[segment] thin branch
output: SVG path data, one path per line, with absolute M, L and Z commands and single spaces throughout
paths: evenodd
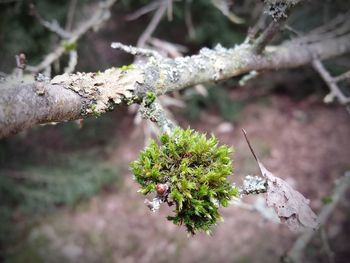
M 244 19 L 238 16 L 230 11 L 229 4 L 227 0 L 211 0 L 211 3 L 225 16 L 233 23 L 236 24 L 242 24 L 246 21 Z
M 244 42 L 247 43 L 251 43 L 256 38 L 257 34 L 263 30 L 265 28 L 266 28 L 268 17 L 265 13 L 261 13 L 259 17 L 257 22 L 256 22 L 254 26 L 248 29 L 248 33 L 246 38 Z
M 344 176 L 339 179 L 336 183 L 336 185 L 331 196 L 331 203 L 324 206 L 321 211 L 318 218 L 321 227 L 324 225 L 332 214 L 339 202 L 343 197 L 346 191 L 350 185 L 350 171 L 347 171 Z M 302 261 L 303 252 L 314 236 L 317 232 L 312 230 L 308 230 L 301 234 L 298 238 L 291 249 L 288 254 L 288 258 L 292 260 L 292 262 L 298 263 Z
M 166 3 L 162 3 L 164 4 L 161 4 L 155 13 L 151 21 L 143 33 L 142 33 L 137 42 L 137 47 L 144 47 L 146 43 L 150 38 L 159 24 L 167 9 L 167 7 Z
M 109 10 L 116 0 L 107 0 L 99 4 L 99 8 L 97 9 L 89 20 L 81 22 L 80 26 L 72 32 L 72 36 L 65 42 L 71 43 L 75 43 L 85 34 L 91 29 L 95 28 L 99 26 L 111 16 Z M 61 43 L 56 49 L 47 55 L 41 63 L 36 66 L 27 66 L 26 70 L 36 73 L 41 71 L 45 69 L 62 56 L 65 52 L 64 43 Z
M 69 52 L 69 61 L 67 66 L 64 70 L 65 73 L 72 73 L 74 71 L 76 66 L 78 62 L 78 54 L 76 50 L 73 50 Z
M 344 23 L 340 25 L 334 29 L 330 31 L 323 32 L 323 33 L 308 35 L 307 37 L 299 39 L 301 40 L 301 41 L 310 43 L 318 41 L 325 39 L 328 39 L 340 36 L 346 34 L 350 32 L 350 18 L 348 18 L 342 22 Z
M 135 47 L 134 47 L 130 45 L 125 45 L 121 43 L 117 42 L 113 42 L 112 44 L 111 42 L 111 48 L 116 49 L 118 49 L 135 56 L 155 57 L 159 58 L 161 57 L 159 53 L 153 50 L 143 48 Z
M 261 215 L 264 219 L 274 223 L 280 223 L 280 221 L 278 217 L 273 209 L 266 206 L 266 202 L 263 197 L 258 197 L 254 203 L 255 204 L 250 204 L 242 201 L 238 199 L 231 201 L 231 203 L 239 208 L 252 212 L 255 212 Z
M 280 22 L 273 20 L 268 26 L 260 35 L 255 41 L 253 45 L 253 48 L 256 53 L 261 53 L 265 47 L 273 38 L 276 33 L 280 30 L 282 21 Z
M 350 101 L 350 96 L 349 98 L 345 96 L 339 87 L 337 83 L 337 82 L 342 80 L 343 79 L 347 78 L 349 73 L 347 72 L 340 76 L 338 81 L 337 77 L 332 77 L 331 75 L 324 66 L 321 61 L 318 57 L 313 51 L 308 49 L 308 50 L 313 58 L 314 58 L 311 64 L 321 77 L 328 86 L 330 90 L 330 93 L 324 98 L 324 102 L 327 103 L 333 102 L 336 97 L 340 103 L 345 105 L 349 103 Z M 291 27 L 287 25 L 286 24 L 285 28 L 297 35 L 299 38 L 295 40 L 291 40 L 298 42 L 302 41 L 303 44 L 306 44 L 305 40 L 310 38 L 306 36 L 304 36 L 299 32 L 295 30 Z M 330 33 L 334 36 L 336 36 L 336 34 L 335 34 Z M 307 43 L 311 43 L 313 42 L 309 42 Z
M 335 57 L 350 51 L 350 34 L 338 38 L 326 40 L 308 45 L 301 45 L 296 42 L 288 41 L 276 47 L 267 47 L 263 54 L 258 55 L 253 52 L 251 45 L 244 44 L 228 49 L 219 46 L 215 49 L 204 48 L 196 55 L 171 59 L 167 58 L 159 59 L 155 57 L 146 64 L 137 66 L 133 69 L 124 70 L 112 68 L 100 73 L 80 73 L 69 75 L 65 74 L 57 76 L 49 83 L 45 85 L 46 95 L 38 96 L 35 92 L 35 83 L 24 85 L 20 83 L 0 83 L 1 92 L 0 101 L 0 138 L 30 127 L 36 124 L 54 121 L 60 121 L 84 118 L 91 115 L 102 114 L 115 108 L 122 102 L 132 103 L 139 102 L 147 91 L 154 92 L 157 96 L 194 85 L 223 80 L 249 72 L 253 70 L 260 71 L 262 70 L 292 68 L 311 63 L 314 59 L 314 55 L 321 59 Z M 64 94 L 65 98 L 59 98 L 60 91 Z M 55 91 L 55 96 L 51 95 L 50 90 Z M 66 99 L 71 101 L 62 102 Z
M 337 28 L 347 20 L 348 20 L 350 13 L 350 11 L 346 12 L 346 13 L 338 15 L 330 21 L 325 24 L 314 29 L 310 31 L 308 35 L 310 36 L 315 35 L 319 35 L 332 31 L 336 28 Z
M 66 22 L 65 29 L 67 31 L 71 31 L 73 26 L 75 12 L 76 10 L 78 0 L 70 0 Z
M 335 263 L 334 257 L 334 253 L 331 248 L 329 242 L 328 237 L 326 231 L 324 227 L 323 226 L 320 230 L 321 239 L 322 241 L 323 247 L 327 256 L 328 260 L 329 263 Z
M 173 17 L 173 0 L 167 0 L 167 15 L 168 21 L 172 21 Z
M 171 135 L 176 126 L 170 119 L 167 115 L 165 111 L 159 102 L 155 101 L 150 104 L 147 104 L 144 99 L 143 101 L 140 108 L 140 110 L 141 114 L 144 119 L 149 119 L 157 125 L 162 133 L 167 133 Z
M 178 57 L 182 57 L 184 53 L 188 51 L 188 49 L 184 46 L 166 41 L 156 38 L 150 38 L 149 43 L 160 53 L 165 57 L 175 58 Z
M 317 71 L 324 81 L 328 86 L 330 90 L 330 92 L 325 98 L 325 102 L 330 102 L 334 100 L 334 98 L 338 98 L 339 103 L 343 104 L 347 104 L 350 102 L 350 98 L 346 97 L 342 92 L 334 79 L 323 65 L 319 59 L 315 59 L 312 63 L 313 68 Z
M 302 0 L 286 0 L 282 1 L 270 0 L 265 0 L 266 8 L 265 12 L 272 16 L 273 20 L 268 26 L 253 43 L 253 48 L 256 53 L 260 54 L 264 49 L 267 44 L 272 40 L 276 33 L 280 31 L 281 28 L 284 24 L 287 19 L 288 15 L 287 14 L 290 10 L 293 7 Z
M 46 28 L 52 32 L 56 34 L 60 37 L 64 39 L 68 39 L 72 37 L 71 33 L 62 28 L 57 21 L 58 20 L 53 20 L 52 22 L 46 21 L 39 13 L 34 4 L 31 4 L 30 6 L 31 12 L 37 19 L 39 22 L 41 24 Z
M 195 37 L 195 28 L 194 28 L 192 16 L 191 11 L 192 0 L 186 0 L 185 5 L 184 17 L 186 26 L 190 39 L 194 39 Z
M 155 10 L 161 5 L 161 1 L 154 1 L 144 6 L 130 14 L 126 16 L 126 20 L 130 21 L 135 20 L 144 15 Z
M 338 82 L 340 82 L 350 78 L 350 70 L 336 77 L 333 77 L 333 81 Z

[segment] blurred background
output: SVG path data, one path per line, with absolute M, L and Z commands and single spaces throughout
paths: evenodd
M 248 207 L 230 206 L 222 211 L 224 222 L 215 227 L 212 236 L 201 234 L 189 238 L 184 228 L 175 226 L 165 218 L 172 210 L 163 206 L 158 213 L 149 212 L 127 165 L 135 159 L 147 141 L 152 130 L 147 122 L 137 120 L 134 108 L 121 107 L 113 112 L 84 120 L 84 123 L 70 122 L 35 127 L 0 141 L 0 262 L 180 262 L 280 262 L 299 236 L 252 209 L 263 200 L 258 197 L 245 198 Z M 181 127 L 188 127 L 217 136 L 221 142 L 234 147 L 234 175 L 229 179 L 240 186 L 244 175 L 260 173 L 242 135 L 241 128 L 246 129 L 257 154 L 270 171 L 286 180 L 310 200 L 312 208 L 318 213 L 324 205 L 332 202 L 330 196 L 336 179 L 350 169 L 350 113 L 345 107 L 334 104 L 324 104 L 323 99 L 329 89 L 309 65 L 295 69 L 263 72 L 243 86 L 239 85 L 240 77 L 217 83 L 184 90 L 167 97 L 167 108 Z M 146 46 L 156 48 L 159 40 L 163 47 L 168 43 L 174 52 L 166 55 L 173 56 L 195 54 L 202 46 L 211 48 L 219 43 L 227 48 L 240 43 L 245 39 L 249 27 L 253 26 L 263 11 L 263 4 L 259 1 L 229 1 L 229 8 L 243 23 L 234 23 L 209 1 L 173 1 L 171 13 L 165 14 Z M 36 65 L 59 44 L 60 38 L 45 28 L 34 14 L 29 4 L 35 4 L 35 11 L 48 21 L 56 20 L 61 25 L 65 25 L 69 11 L 75 9 L 71 28 L 90 17 L 98 7 L 98 1 L 88 0 L 1 0 L 0 5 L 0 71 L 9 74 L 16 67 L 15 55 L 24 51 L 29 65 Z M 134 57 L 109 47 L 113 40 L 135 46 L 156 11 L 150 7 L 150 1 L 138 0 L 121 0 L 112 5 L 110 18 L 103 25 L 88 32 L 77 42 L 78 61 L 75 71 L 102 71 L 110 67 L 131 64 Z M 348 190 L 324 226 L 329 246 L 334 256 L 334 262 L 349 262 L 350 254 L 350 194 Z M 346 0 L 308 1 L 296 7 L 287 23 L 297 30 L 305 32 L 349 10 L 350 2 Z M 320 234 L 316 233 L 305 251 L 306 262 L 329 262 L 329 253 Z M 333 74 L 339 74 L 350 69 L 350 54 L 327 61 L 326 68 Z M 68 54 L 64 54 L 51 67 L 51 75 L 61 74 L 69 59 Z M 275 40 L 275 44 L 293 36 L 284 30 Z M 341 84 L 344 90 L 349 87 L 349 82 L 345 81 Z

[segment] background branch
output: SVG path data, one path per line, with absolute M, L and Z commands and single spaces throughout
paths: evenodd
M 331 196 L 332 203 L 324 206 L 321 211 L 318 218 L 320 226 L 324 225 L 332 214 L 332 213 L 350 185 L 350 171 L 347 171 L 343 177 L 338 180 Z M 308 230 L 301 234 L 298 238 L 291 249 L 288 254 L 288 258 L 293 262 L 297 263 L 302 262 L 302 258 L 303 252 L 314 236 L 317 232 L 312 230 Z
M 98 9 L 94 13 L 89 20 L 82 22 L 78 28 L 72 32 L 70 37 L 66 40 L 66 43 L 73 43 L 77 42 L 80 38 L 90 30 L 101 25 L 105 21 L 110 18 L 110 14 L 109 10 L 116 0 L 108 0 L 100 3 Z M 66 50 L 63 42 L 59 46 L 54 49 L 51 53 L 47 54 L 43 61 L 36 66 L 27 66 L 26 71 L 37 73 L 45 69 L 49 66 L 64 54 Z

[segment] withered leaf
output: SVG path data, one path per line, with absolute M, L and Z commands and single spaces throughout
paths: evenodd
M 317 216 L 312 210 L 309 205 L 309 200 L 304 197 L 301 193 L 293 189 L 287 182 L 280 178 L 275 176 L 269 171 L 265 167 L 259 160 L 256 155 L 247 137 L 245 130 L 243 128 L 243 132 L 249 147 L 259 166 L 262 176 L 267 179 L 267 191 L 266 198 L 267 206 L 273 208 L 280 219 L 282 223 L 284 223 L 293 231 L 299 231 L 305 228 L 311 228 L 316 229 L 318 226 Z

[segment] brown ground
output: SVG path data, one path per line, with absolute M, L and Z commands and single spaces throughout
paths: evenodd
M 173 225 L 164 218 L 171 211 L 163 206 L 158 214 L 150 212 L 143 203 L 144 197 L 137 193 L 137 186 L 127 168 L 128 162 L 134 160 L 143 144 L 141 133 L 136 131 L 131 136 L 132 120 L 130 116 L 121 120 L 125 129 L 120 133 L 124 138 L 118 148 L 112 150 L 109 161 L 117 163 L 123 167 L 124 182 L 117 193 L 106 193 L 96 197 L 72 211 L 67 211 L 48 218 L 31 231 L 29 238 L 30 243 L 39 249 L 46 262 L 139 262 L 144 263 L 153 262 L 279 262 L 280 258 L 291 246 L 296 236 L 284 226 L 265 221 L 259 214 L 231 206 L 222 211 L 225 221 L 217 226 L 212 237 L 201 234 L 194 237 L 187 237 L 184 229 Z M 235 180 L 239 185 L 242 175 L 257 173 L 256 165 L 242 136 L 240 129 L 245 128 L 259 156 L 270 171 L 290 182 L 309 199 L 314 210 L 318 212 L 322 204 L 321 199 L 331 191 L 334 179 L 342 175 L 345 169 L 349 169 L 350 163 L 350 117 L 344 108 L 327 106 L 311 98 L 299 103 L 282 96 L 274 96 L 269 105 L 252 104 L 245 108 L 236 123 L 232 124 L 233 131 L 224 132 L 222 126 L 223 120 L 213 113 L 204 112 L 200 121 L 190 126 L 196 129 L 217 134 L 221 142 L 235 146 Z M 336 252 L 336 262 L 345 262 L 350 255 L 349 228 L 349 204 L 346 199 L 341 202 L 327 227 L 332 249 Z M 316 235 L 314 242 L 307 250 L 308 262 L 327 262 L 325 255 L 322 251 L 318 235 Z M 254 202 L 255 198 L 249 198 L 248 202 Z M 182 121 L 182 126 L 187 127 L 186 122 Z

